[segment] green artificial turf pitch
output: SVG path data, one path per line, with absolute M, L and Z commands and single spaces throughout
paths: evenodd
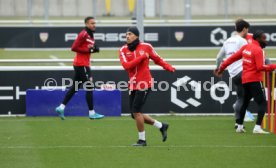
M 266 135 L 258 135 L 252 134 L 254 123 L 245 123 L 247 132 L 243 134 L 235 133 L 233 117 L 231 116 L 222 117 L 216 116 L 203 117 L 171 116 L 154 117 L 153 118 L 170 123 L 167 142 L 162 142 L 160 131 L 156 128 L 152 126 L 146 126 L 147 147 L 132 147 L 131 144 L 135 142 L 138 137 L 134 121 L 129 117 L 108 117 L 101 120 L 90 120 L 85 117 L 67 117 L 64 122 L 57 117 L 30 117 L 8 118 L 0 118 L 0 167 L 3 168 L 171 168 L 258 168 L 262 167 L 267 168 L 271 168 L 275 167 L 276 163 L 275 155 L 276 151 L 276 137 L 274 134 Z

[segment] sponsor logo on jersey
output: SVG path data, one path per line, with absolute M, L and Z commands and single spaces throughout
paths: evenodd
M 244 49 L 243 53 L 248 55 L 251 56 L 251 51 L 245 50 Z
M 145 53 L 145 51 L 141 50 L 139 52 L 140 55 L 144 55 Z

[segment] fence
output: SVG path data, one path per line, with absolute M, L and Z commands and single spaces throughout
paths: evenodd
M 144 36 L 145 42 L 149 42 L 155 47 L 177 47 L 181 48 L 186 47 L 218 47 L 222 45 L 225 40 L 233 34 L 234 30 L 234 25 L 226 24 L 218 24 L 210 25 L 205 23 L 200 25 L 161 25 L 145 26 Z M 77 37 L 79 33 L 84 27 L 76 26 L 49 25 L 45 26 L 18 26 L 0 26 L 0 48 L 67 48 L 71 46 L 73 42 Z M 96 42 L 101 48 L 120 47 L 125 44 L 126 38 L 126 31 L 129 26 L 121 25 L 110 25 L 108 26 L 98 26 L 94 36 Z M 268 46 L 276 47 L 276 24 L 270 23 L 268 24 L 264 24 L 252 25 L 250 28 L 250 32 L 254 32 L 254 30 L 260 29 L 266 32 L 268 42 Z
M 122 16 L 131 18 L 131 17 L 135 16 L 136 8 L 136 0 L 0 0 L 0 16 L 25 17 L 29 20 L 33 20 L 36 17 L 40 17 L 46 20 L 52 17 L 73 17 L 93 15 L 94 16 Z M 274 0 L 267 0 L 263 1 L 257 0 L 242 0 L 244 1 L 236 0 L 144 0 L 145 6 L 145 17 L 156 17 L 161 19 L 166 16 L 177 17 L 181 17 L 187 19 L 191 19 L 198 16 L 212 16 L 216 17 L 220 16 L 225 19 L 237 16 L 245 15 L 254 17 L 260 15 L 264 16 L 275 15 L 276 4 Z

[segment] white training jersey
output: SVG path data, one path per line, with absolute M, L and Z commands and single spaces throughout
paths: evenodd
M 217 66 L 219 67 L 220 62 L 225 58 L 227 58 L 229 57 L 239 50 L 242 46 L 247 44 L 247 43 L 246 39 L 243 38 L 239 35 L 234 35 L 226 40 L 223 45 L 217 56 Z M 227 68 L 231 78 L 232 78 L 238 74 L 242 71 L 242 59 L 237 61 L 232 64 Z

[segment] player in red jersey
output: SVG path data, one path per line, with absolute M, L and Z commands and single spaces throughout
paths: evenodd
M 99 114 L 94 111 L 93 102 L 93 83 L 90 70 L 90 57 L 91 53 L 97 53 L 99 52 L 99 48 L 95 45 L 94 34 L 93 34 L 96 28 L 96 23 L 94 17 L 86 17 L 84 21 L 85 23 L 85 29 L 82 30 L 79 34 L 77 38 L 74 42 L 71 49 L 72 51 L 76 52 L 76 56 L 75 56 L 73 64 L 75 73 L 74 78 L 73 84 L 72 86 L 66 94 L 63 101 L 56 109 L 57 114 L 59 115 L 61 119 L 65 119 L 64 115 L 64 111 L 66 104 L 70 101 L 73 96 L 79 89 L 81 85 L 85 84 L 86 88 L 84 88 L 86 91 L 86 100 L 89 110 L 89 118 L 92 119 L 99 119 L 104 117 L 104 115 Z
M 169 126 L 168 124 L 160 122 L 151 118 L 151 117 L 147 115 L 142 113 L 142 108 L 145 103 L 152 86 L 152 78 L 149 67 L 149 59 L 153 60 L 155 64 L 159 65 L 168 71 L 173 72 L 175 71 L 175 68 L 163 60 L 154 50 L 151 44 L 142 42 L 139 39 L 139 30 L 135 27 L 130 27 L 127 31 L 126 36 L 127 40 L 127 44 L 122 47 L 119 52 L 120 61 L 124 69 L 128 72 L 129 78 L 129 99 L 131 115 L 135 119 L 139 138 L 136 144 L 133 144 L 133 146 L 146 146 L 146 140 L 145 136 L 144 123 L 152 125 L 156 127 L 161 131 L 163 143 L 167 138 L 167 130 Z
M 238 127 L 235 132 L 241 133 L 246 132 L 243 126 L 243 121 L 246 109 L 249 104 L 251 99 L 254 98 L 254 101 L 257 103 L 258 109 L 257 108 L 258 114 L 256 124 L 253 130 L 253 133 L 262 134 L 269 134 L 261 128 L 261 123 L 265 113 L 267 104 L 266 103 L 265 95 L 263 85 L 262 86 L 263 75 L 262 71 L 272 71 L 276 68 L 276 64 L 265 65 L 265 62 L 263 48 L 265 48 L 267 44 L 265 33 L 260 30 L 254 33 L 252 43 L 244 46 L 237 52 L 231 56 L 225 61 L 220 65 L 219 69 L 215 70 L 215 76 L 221 76 L 224 70 L 230 65 L 234 62 L 242 58 L 243 60 L 243 65 L 242 80 L 244 95 L 242 104 L 239 110 L 241 117 L 238 123 Z

